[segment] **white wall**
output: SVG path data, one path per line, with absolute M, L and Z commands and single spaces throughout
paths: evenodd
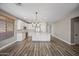
M 53 23 L 52 27 L 54 28 L 53 36 L 54 36 L 60 39 L 61 40 L 67 42 L 65 43 L 71 44 L 73 40 L 71 38 L 71 19 L 75 17 L 79 16 L 79 9 L 78 8 L 69 13 L 66 17 L 61 20 L 54 23 Z
M 16 42 L 17 41 L 13 38 L 15 37 L 11 37 L 11 38 L 4 40 L 0 42 L 0 49 L 2 49 Z
M 71 29 L 70 24 L 70 20 L 64 19 L 66 20 L 57 21 L 59 22 L 54 23 L 54 36 L 68 43 L 72 42 L 71 41 L 70 39 L 71 37 L 71 36 L 70 27 Z

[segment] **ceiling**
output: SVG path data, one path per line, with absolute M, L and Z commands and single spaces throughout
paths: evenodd
M 64 17 L 70 12 L 75 9 L 78 5 L 77 3 L 22 3 L 21 6 L 16 5 L 16 3 L 0 3 L 0 9 L 1 9 L 17 17 L 26 21 L 33 22 L 31 21 L 35 21 L 36 16 L 35 13 L 37 10 L 38 14 L 38 20 L 40 21 L 53 22 L 54 22 L 63 18 Z

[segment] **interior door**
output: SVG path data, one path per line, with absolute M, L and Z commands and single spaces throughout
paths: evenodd
M 75 21 L 74 24 L 74 42 L 77 44 L 79 44 L 79 21 Z

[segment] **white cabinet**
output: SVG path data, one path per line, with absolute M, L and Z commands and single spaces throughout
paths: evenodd
M 48 33 L 32 33 L 32 41 L 50 41 L 50 34 Z
M 25 39 L 26 38 L 25 34 L 27 33 L 25 32 L 17 32 L 17 41 L 21 41 Z

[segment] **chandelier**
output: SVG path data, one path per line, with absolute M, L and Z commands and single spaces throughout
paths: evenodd
M 35 30 L 36 32 L 40 32 L 40 23 L 38 19 L 38 12 L 36 11 L 35 13 L 36 17 L 34 22 L 32 24 L 33 27 L 35 27 Z

